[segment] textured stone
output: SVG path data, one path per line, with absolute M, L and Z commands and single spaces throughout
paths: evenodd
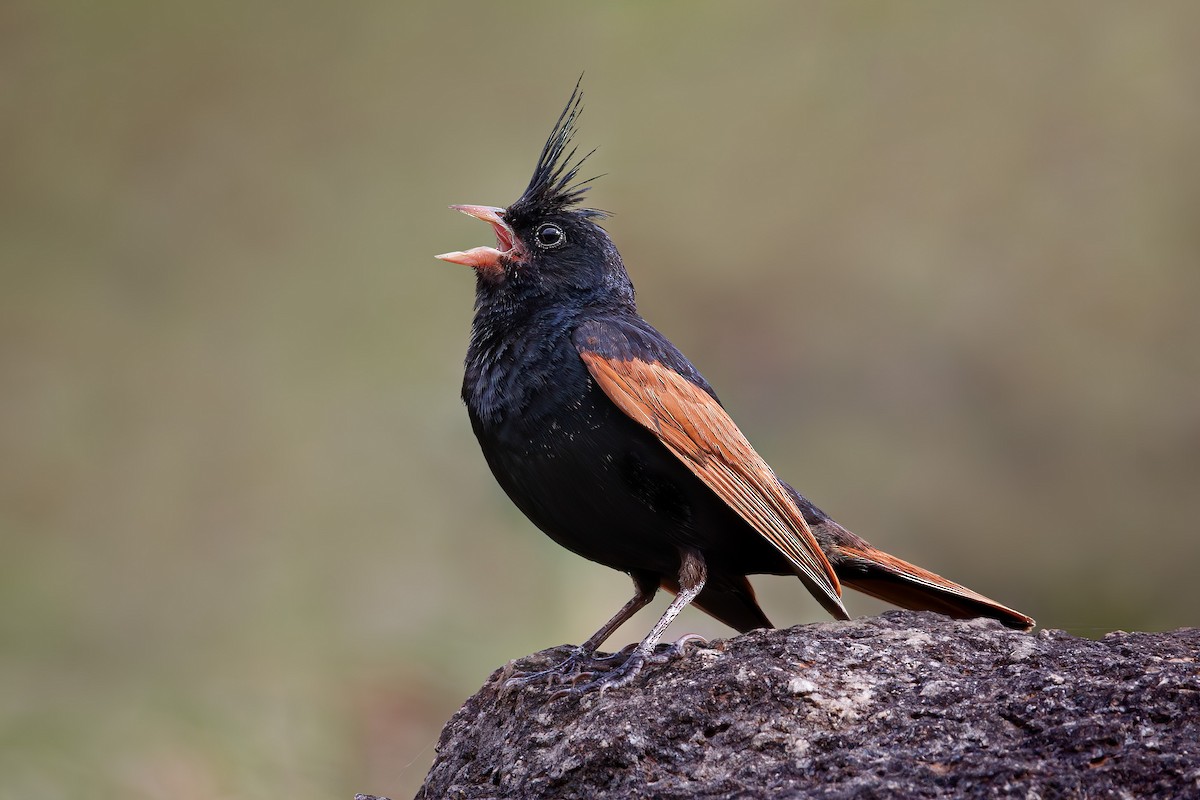
M 531 655 L 497 671 L 445 726 L 435 762 L 417 798 L 818 798 L 951 797 L 1088 798 L 1200 797 L 1200 628 L 1158 634 L 1116 632 L 1096 642 L 1052 630 L 1023 635 L 988 621 L 956 621 L 930 613 L 890 612 L 880 617 L 751 633 L 704 647 L 666 664 L 649 666 L 628 687 L 551 700 L 554 687 L 536 685 L 507 691 L 502 684 L 514 670 L 545 669 L 566 655 L 562 648 Z

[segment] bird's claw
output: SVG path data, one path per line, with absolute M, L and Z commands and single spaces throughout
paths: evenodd
M 708 643 L 704 638 L 696 634 L 687 634 L 658 652 L 646 654 L 635 646 L 624 648 L 621 653 L 629 651 L 629 655 L 620 665 L 601 670 L 582 671 L 569 681 L 570 685 L 555 692 L 549 699 L 553 700 L 570 696 L 578 696 L 594 690 L 604 691 L 628 685 L 639 675 L 646 664 L 663 664 L 677 657 L 686 656 L 688 647 Z
M 665 663 L 677 657 L 687 656 L 689 647 L 694 648 L 707 644 L 707 640 L 698 634 L 690 633 L 684 635 L 662 650 L 647 657 L 647 662 L 656 664 Z
M 593 660 L 593 655 L 587 652 L 581 647 L 573 647 L 568 655 L 563 661 L 549 669 L 531 672 L 516 672 L 504 682 L 504 688 L 516 688 L 544 681 L 548 681 L 552 683 L 561 683 L 578 674 L 584 669 L 584 665 Z
M 648 657 L 640 651 L 635 650 L 618 666 L 602 672 L 598 671 L 582 672 L 571 681 L 570 685 L 555 692 L 550 696 L 550 700 L 573 696 L 579 696 L 598 689 L 602 693 L 608 689 L 617 688 L 627 685 L 639 675 L 646 662 Z
M 634 651 L 637 647 L 637 643 L 630 643 L 619 650 L 605 655 L 597 655 L 593 654 L 592 659 L 593 662 L 607 662 L 616 659 L 626 657 Z M 606 666 L 605 671 L 612 668 Z
M 560 663 L 548 669 L 531 672 L 516 672 L 504 682 L 504 688 L 517 688 L 544 681 L 554 685 L 565 683 L 575 684 L 581 680 L 587 680 L 601 673 L 606 673 L 616 668 L 617 664 L 608 663 L 620 658 L 620 663 L 636 648 L 636 644 L 631 644 L 613 653 L 599 655 L 580 646 L 571 648 L 569 655 Z

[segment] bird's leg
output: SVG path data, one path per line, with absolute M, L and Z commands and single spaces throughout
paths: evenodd
M 596 660 L 609 660 L 617 654 L 596 658 L 595 652 L 612 633 L 653 599 L 659 587 L 659 578 L 655 573 L 635 572 L 631 574 L 635 585 L 635 594 L 615 615 L 581 645 L 572 648 L 567 658 L 557 665 L 546 670 L 529 673 L 517 673 L 504 683 L 506 687 L 522 686 L 544 679 L 561 679 L 578 674 L 585 666 Z
M 684 637 L 660 657 L 653 653 L 663 634 L 683 608 L 689 604 L 703 589 L 707 576 L 706 565 L 701 555 L 695 551 L 688 550 L 681 553 L 681 563 L 679 573 L 679 591 L 665 612 L 645 638 L 639 643 L 621 665 L 597 677 L 595 672 L 581 673 L 575 680 L 587 680 L 555 695 L 579 694 L 596 689 L 616 688 L 627 684 L 637 676 L 647 662 L 654 663 L 671 657 L 682 651 L 684 645 L 690 641 L 689 637 Z

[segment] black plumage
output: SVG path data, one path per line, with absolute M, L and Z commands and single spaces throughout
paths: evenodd
M 632 575 L 636 595 L 553 674 L 570 675 L 588 667 L 603 641 L 663 586 L 677 595 L 665 614 L 626 660 L 576 688 L 622 684 L 638 673 L 671 620 L 689 602 L 739 631 L 772 625 L 757 605 L 747 574 L 796 574 L 831 615 L 849 618 L 840 600 L 841 582 L 901 606 L 934 610 L 960 617 L 989 616 L 1019 629 L 1033 626 L 1031 618 L 877 549 L 843 528 L 776 477 L 723 410 L 713 389 L 676 347 L 637 314 L 633 287 L 617 250 L 598 222 L 604 212 L 580 206 L 589 182 L 577 180 L 581 163 L 570 143 L 582 104 L 578 84 L 545 145 L 527 189 L 509 207 L 455 206 L 493 226 L 498 245 L 438 256 L 476 269 L 476 303 L 462 392 L 475 434 L 495 478 L 522 512 L 554 541 L 588 559 Z

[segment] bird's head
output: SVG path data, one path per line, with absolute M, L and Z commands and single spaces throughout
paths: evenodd
M 606 213 L 579 205 L 593 178 L 577 182 L 579 168 L 591 153 L 576 159 L 576 150 L 570 146 L 581 107 L 582 96 L 578 83 L 542 150 L 529 185 L 519 198 L 506 208 L 457 204 L 453 208 L 490 224 L 496 235 L 497 247 L 484 246 L 435 256 L 441 260 L 473 267 L 478 277 L 477 283 L 480 296 L 515 297 L 525 295 L 581 296 L 599 291 L 633 302 L 633 290 L 620 257 L 606 231 L 597 223 Z

